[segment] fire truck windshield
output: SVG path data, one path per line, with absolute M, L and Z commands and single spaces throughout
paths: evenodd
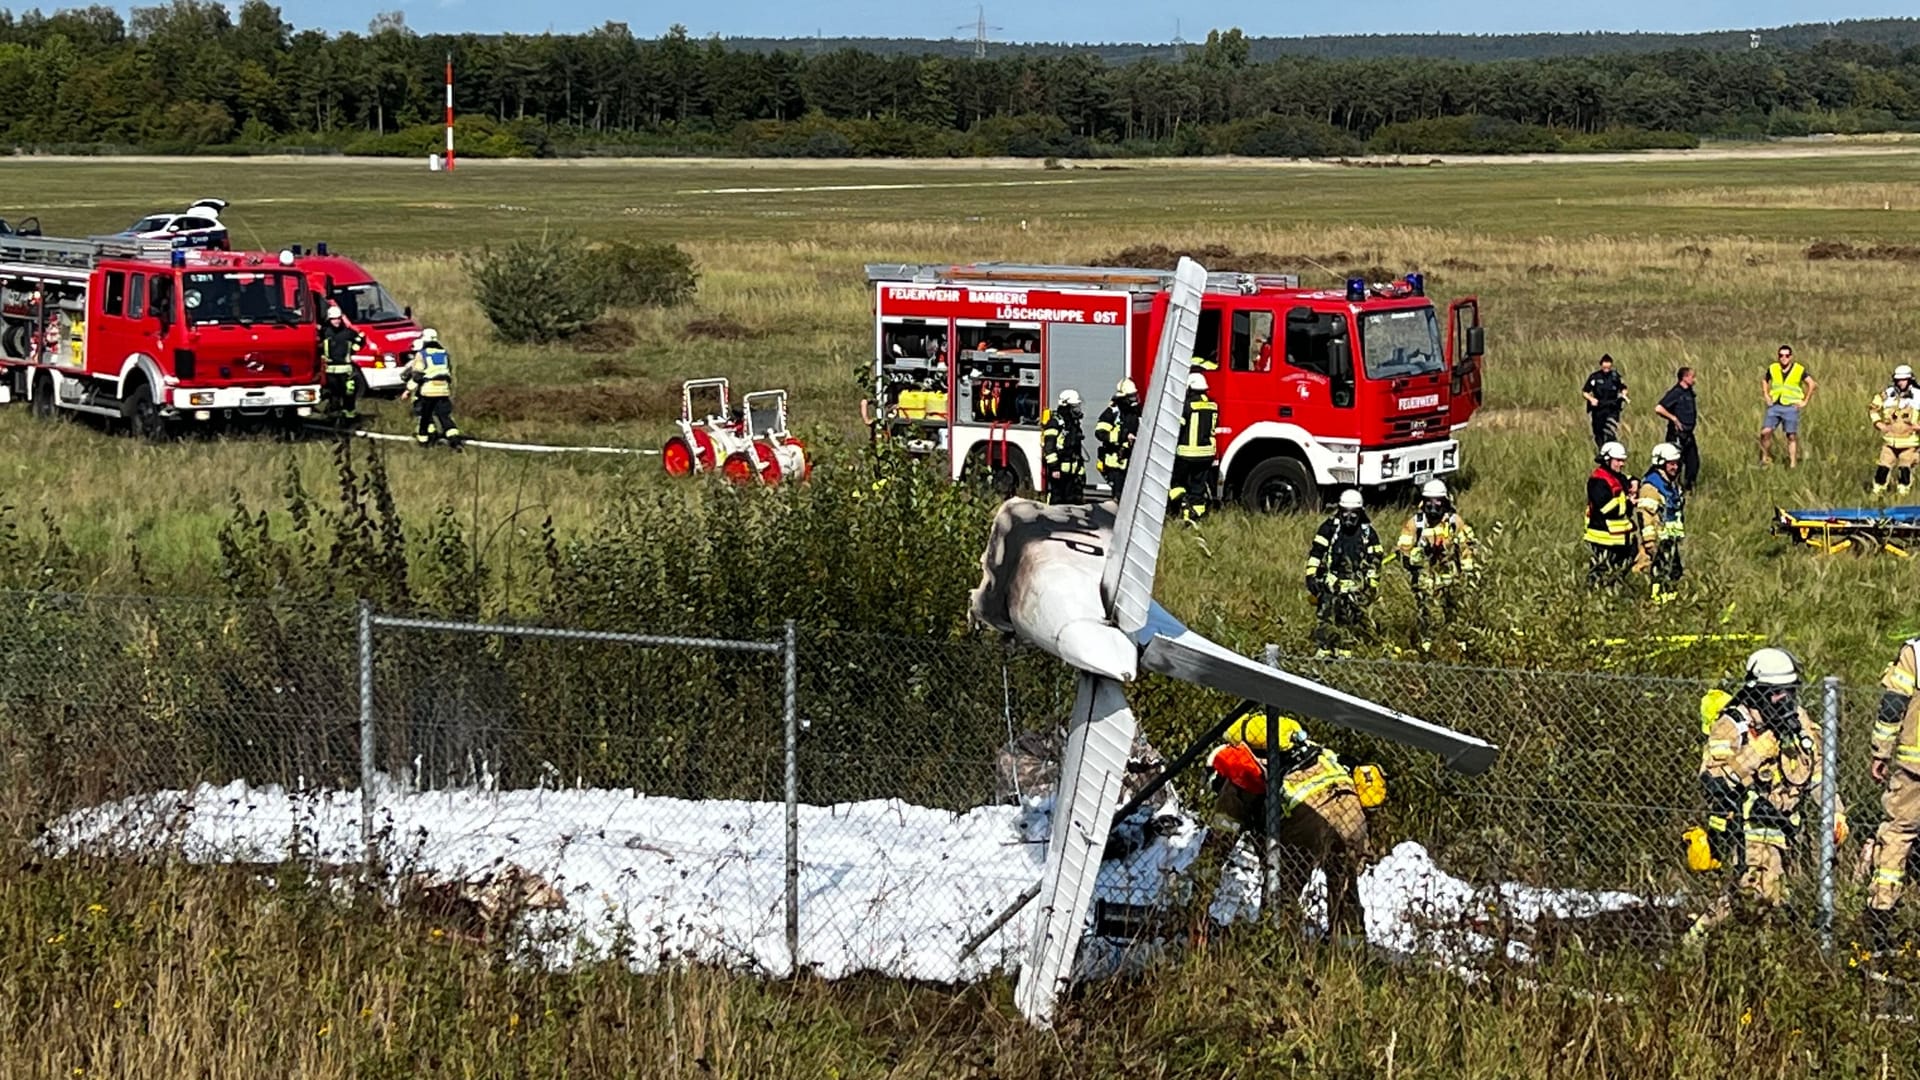
M 357 324 L 399 321 L 407 317 L 400 306 L 376 281 L 360 284 L 334 287 L 329 298 L 341 307 L 348 321 Z
M 1431 306 L 1415 309 L 1369 313 L 1361 320 L 1361 329 L 1366 375 L 1372 379 L 1388 379 L 1438 373 L 1444 368 L 1437 320 Z
M 249 271 L 192 272 L 183 275 L 182 300 L 189 324 L 252 323 L 266 322 L 296 324 L 302 321 L 305 304 L 305 283 L 301 275 L 291 272 Z

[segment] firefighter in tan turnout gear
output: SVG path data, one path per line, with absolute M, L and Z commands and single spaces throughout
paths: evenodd
M 1283 714 L 1275 724 L 1267 712 L 1257 710 L 1236 721 L 1225 733 L 1225 743 L 1210 754 L 1211 783 L 1217 793 L 1216 814 L 1235 823 L 1247 836 L 1266 836 L 1268 784 L 1266 765 L 1269 731 L 1277 738 L 1283 807 L 1279 830 L 1278 897 L 1298 898 L 1316 868 L 1326 876 L 1329 933 L 1345 944 L 1365 941 L 1364 914 L 1357 885 L 1368 856 L 1367 809 L 1385 800 L 1385 785 L 1377 767 L 1363 766 L 1350 773 L 1335 754 L 1311 741 L 1297 720 Z
M 1893 368 L 1892 383 L 1870 401 L 1870 418 L 1883 440 L 1872 484 L 1874 494 L 1885 493 L 1890 476 L 1897 468 L 1897 492 L 1904 495 L 1911 490 L 1913 468 L 1920 457 L 1920 386 L 1916 386 L 1912 367 L 1903 364 Z
M 1866 929 L 1870 948 L 1883 953 L 1892 945 L 1892 919 L 1903 894 L 1907 863 L 1920 829 L 1920 695 L 1916 695 L 1916 678 L 1920 671 L 1920 639 L 1908 639 L 1882 676 L 1883 693 L 1871 743 L 1871 776 L 1883 786 L 1882 804 L 1885 817 L 1873 840 Z
M 1755 915 L 1779 909 L 1788 897 L 1785 878 L 1793 864 L 1794 844 L 1822 781 L 1822 733 L 1797 701 L 1802 679 L 1799 663 L 1785 650 L 1769 647 L 1755 651 L 1747 660 L 1743 684 L 1712 724 L 1700 773 L 1708 794 L 1710 821 L 1726 821 L 1716 846 L 1728 854 L 1737 854 L 1737 880 L 1696 922 L 1687 936 L 1693 942 L 1741 909 Z M 1835 822 L 1836 841 L 1844 841 L 1846 828 L 1843 806 Z M 1739 821 L 1740 841 L 1737 847 L 1727 842 L 1734 820 Z
M 1434 478 L 1421 487 L 1421 505 L 1405 522 L 1397 543 L 1397 552 L 1409 575 L 1411 588 L 1415 599 L 1420 648 L 1431 649 L 1436 605 L 1446 623 L 1457 617 L 1459 599 L 1467 583 L 1477 574 L 1472 530 L 1457 511 L 1444 482 Z
M 450 359 L 435 330 L 429 328 L 420 333 L 414 358 L 407 369 L 407 382 L 403 397 L 413 396 L 419 421 L 415 439 L 420 446 L 429 446 L 443 437 L 454 451 L 462 450 L 465 439 L 452 417 Z

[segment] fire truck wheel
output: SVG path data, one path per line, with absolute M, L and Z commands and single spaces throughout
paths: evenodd
M 163 441 L 167 434 L 166 420 L 160 413 L 158 404 L 154 401 L 150 390 L 144 381 L 137 381 L 130 384 L 129 393 L 123 404 L 123 415 L 127 421 L 131 432 L 135 437 L 151 442 Z
M 1255 465 L 1247 475 L 1241 490 L 1241 499 L 1246 508 L 1255 512 L 1276 513 L 1309 512 L 1318 510 L 1321 504 L 1319 489 L 1304 464 L 1290 457 L 1274 457 Z
M 31 413 L 36 419 L 49 420 L 58 419 L 61 414 L 55 403 L 55 397 L 52 376 L 41 374 L 33 377 L 30 404 Z
M 0 350 L 12 359 L 25 359 L 29 351 L 30 341 L 29 327 L 20 323 L 10 322 L 5 325 L 4 331 L 0 331 Z

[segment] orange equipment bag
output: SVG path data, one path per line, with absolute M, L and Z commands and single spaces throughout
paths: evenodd
M 1228 744 L 1216 749 L 1209 758 L 1209 765 L 1217 775 L 1242 790 L 1254 795 L 1264 795 L 1267 789 L 1265 770 L 1260 762 L 1244 744 Z

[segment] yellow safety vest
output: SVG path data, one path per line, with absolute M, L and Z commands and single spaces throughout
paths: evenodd
M 1769 395 L 1774 404 L 1789 406 L 1799 406 L 1807 399 L 1803 384 L 1806 369 L 1796 361 L 1785 371 L 1776 360 L 1768 367 Z

